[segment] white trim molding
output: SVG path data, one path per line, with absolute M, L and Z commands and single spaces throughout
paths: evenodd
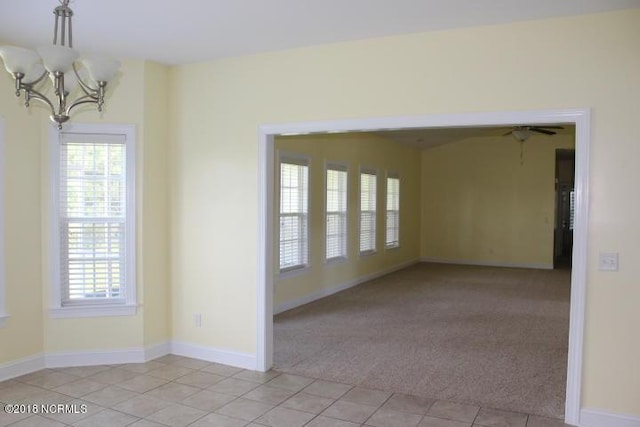
M 163 356 L 171 353 L 171 341 L 165 341 L 156 344 L 145 346 L 144 351 L 144 360 L 149 361 Z
M 171 345 L 168 341 L 148 346 L 106 350 L 96 350 L 46 353 L 44 357 L 46 368 L 74 367 L 79 366 L 110 365 L 132 363 L 143 363 L 156 358 L 169 354 Z
M 298 299 L 292 300 L 279 304 L 274 310 L 274 314 L 279 314 L 283 312 L 312 302 L 317 300 L 337 293 L 374 279 L 376 279 L 419 263 L 419 260 L 413 260 L 395 266 L 348 281 L 334 287 L 322 289 L 314 293 Z
M 54 368 L 101 365 L 107 365 L 133 363 L 145 363 L 145 352 L 144 348 L 123 348 L 123 349 L 79 351 L 47 353 L 45 356 L 45 364 L 47 368 Z
M 420 262 L 428 263 L 449 264 L 479 266 L 495 267 L 518 268 L 553 270 L 553 264 L 531 263 L 510 263 L 487 261 L 457 259 L 433 257 L 421 257 Z
M 170 353 L 171 343 L 168 341 L 144 347 L 140 347 L 106 350 L 96 350 L 61 352 L 38 354 L 0 365 L 0 382 L 47 368 L 53 368 L 120 364 L 131 363 L 143 363 Z
M 588 235 L 589 164 L 591 125 L 590 109 L 585 108 L 525 111 L 486 112 L 449 114 L 436 114 L 421 116 L 386 117 L 260 125 L 258 129 L 258 221 L 259 241 L 257 259 L 258 270 L 257 291 L 257 369 L 265 371 L 272 367 L 273 353 L 273 271 L 274 231 L 273 216 L 274 200 L 273 193 L 275 136 L 283 135 L 336 132 L 374 131 L 442 127 L 502 126 L 544 124 L 574 124 L 576 129 L 576 161 L 575 182 L 576 202 L 572 275 L 571 284 L 570 322 L 565 413 L 565 423 L 578 425 L 580 413 L 587 263 Z
M 176 355 L 194 358 L 241 368 L 251 370 L 257 370 L 256 361 L 256 356 L 252 353 L 243 353 L 212 347 L 177 341 L 171 342 L 171 353 Z
M 168 354 L 174 354 L 251 370 L 257 370 L 255 353 L 243 353 L 212 347 L 177 341 L 165 341 L 159 343 L 141 347 L 101 350 L 93 350 L 57 352 L 35 355 L 0 365 L 0 381 L 6 380 L 47 368 L 54 368 L 103 365 L 112 365 L 132 363 L 143 363 Z
M 620 414 L 613 413 L 602 410 L 589 408 L 586 408 L 581 411 L 579 427 L 640 427 L 640 417 Z
M 79 124 L 75 123 L 66 126 L 64 130 L 59 130 L 52 126 L 49 133 L 49 162 L 50 174 L 49 201 L 50 232 L 51 236 L 49 252 L 50 278 L 51 285 L 49 314 L 51 318 L 62 318 L 116 316 L 132 316 L 137 313 L 136 294 L 136 224 L 137 220 L 136 181 L 137 172 L 136 167 L 137 152 L 136 143 L 136 126 L 121 124 Z M 124 295 L 121 301 L 80 301 L 76 304 L 70 305 L 62 305 L 62 297 L 60 263 L 60 218 L 59 213 L 60 159 L 60 150 L 61 134 L 123 135 L 125 140 L 126 164 L 126 218 L 125 229 L 126 235 L 125 254 L 125 288 Z
M 34 372 L 38 371 L 45 368 L 45 359 L 42 353 L 6 363 L 0 365 L 0 381 L 4 381 Z
M 95 304 L 88 304 L 87 305 L 60 307 L 50 308 L 49 313 L 51 318 L 70 318 L 93 317 L 122 316 L 131 316 L 136 314 L 138 306 L 125 304 L 124 305 L 118 304 L 103 305 Z

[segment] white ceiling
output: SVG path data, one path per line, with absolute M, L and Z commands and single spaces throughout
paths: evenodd
M 584 14 L 612 10 L 640 7 L 640 0 L 271 0 L 71 0 L 74 13 L 74 46 L 80 50 L 112 55 L 125 58 L 149 59 L 168 64 L 181 64 L 268 51 L 398 34 Z M 0 0 L 0 40 L 6 43 L 32 47 L 51 43 L 53 31 L 53 10 L 58 4 L 58 0 Z
M 413 129 L 372 132 L 394 141 L 400 143 L 421 149 L 429 148 L 474 137 L 513 138 L 511 135 L 504 135 L 513 129 L 512 127 L 498 126 L 487 126 L 483 127 L 472 127 L 438 128 Z M 575 126 L 572 124 L 564 124 L 562 129 L 553 129 L 559 135 L 575 135 Z M 533 133 L 539 138 L 550 138 L 549 136 Z M 539 125 L 544 127 L 544 123 Z

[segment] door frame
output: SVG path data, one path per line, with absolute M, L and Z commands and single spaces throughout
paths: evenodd
M 258 223 L 257 296 L 257 339 L 256 370 L 267 371 L 272 367 L 273 359 L 274 227 L 274 179 L 275 136 L 318 133 L 400 130 L 416 128 L 503 126 L 543 124 L 575 124 L 576 149 L 575 178 L 576 203 L 573 252 L 572 258 L 570 314 L 565 412 L 565 423 L 577 425 L 579 420 L 581 397 L 588 241 L 590 140 L 591 114 L 588 108 L 578 109 L 569 109 L 440 114 L 414 116 L 382 117 L 260 125 L 258 129 L 259 162 L 258 167 Z

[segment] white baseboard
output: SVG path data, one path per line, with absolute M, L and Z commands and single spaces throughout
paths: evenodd
M 433 257 L 420 257 L 420 262 L 430 263 L 449 264 L 467 265 L 484 266 L 496 267 L 517 268 L 540 269 L 551 270 L 554 268 L 553 264 L 537 263 L 505 263 L 489 261 L 468 260 L 460 259 L 453 259 Z
M 140 363 L 144 362 L 144 350 L 141 348 L 131 348 L 129 349 L 119 349 L 99 351 L 83 351 L 67 352 L 47 353 L 45 356 L 45 364 L 47 368 L 56 368 L 81 366 L 104 365 L 132 363 Z
M 235 352 L 233 351 L 183 342 L 173 341 L 171 344 L 171 353 L 181 356 L 189 357 L 232 366 L 252 370 L 257 370 L 257 360 L 255 354 Z
M 93 351 L 83 351 L 52 353 L 45 354 L 45 367 L 52 368 L 82 366 L 103 365 L 134 363 L 142 363 L 152 359 L 169 353 L 170 344 L 167 342 L 145 347 L 141 347 L 120 349 Z
M 580 427 L 640 427 L 640 417 L 612 413 L 598 409 L 586 408 L 581 410 L 580 415 Z
M 56 368 L 82 366 L 107 365 L 113 365 L 131 363 L 142 363 L 170 353 L 252 370 L 257 370 L 257 360 L 255 354 L 243 353 L 226 350 L 183 342 L 168 342 L 168 341 L 144 347 L 119 349 L 64 352 L 41 354 L 28 357 L 0 365 L 0 381 L 6 380 L 31 373 L 46 368 Z
M 420 261 L 418 260 L 413 260 L 370 274 L 348 281 L 337 286 L 320 290 L 312 294 L 293 300 L 282 303 L 278 305 L 274 308 L 274 315 L 278 314 L 309 303 L 345 290 L 363 283 L 389 274 L 416 264 Z
M 0 382 L 31 373 L 45 368 L 45 358 L 43 354 L 39 354 L 3 364 L 0 364 Z
M 169 354 L 171 351 L 171 341 L 166 341 L 157 344 L 146 346 L 144 350 L 144 360 L 147 361 Z

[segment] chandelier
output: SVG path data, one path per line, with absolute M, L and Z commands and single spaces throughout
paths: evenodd
M 69 120 L 71 111 L 76 107 L 85 104 L 96 104 L 98 111 L 102 111 L 107 83 L 114 78 L 120 66 L 120 62 L 114 59 L 99 57 L 87 57 L 80 59 L 77 51 L 73 49 L 72 22 L 73 12 L 69 5 L 69 0 L 59 0 L 60 5 L 54 9 L 55 21 L 53 45 L 38 48 L 34 51 L 14 46 L 0 46 L 0 55 L 8 72 L 15 79 L 16 97 L 24 93 L 25 106 L 29 107 L 31 100 L 37 100 L 47 105 L 51 111 L 50 119 L 61 129 L 63 124 Z M 53 99 L 51 100 L 45 95 L 47 76 L 49 77 L 53 87 Z

